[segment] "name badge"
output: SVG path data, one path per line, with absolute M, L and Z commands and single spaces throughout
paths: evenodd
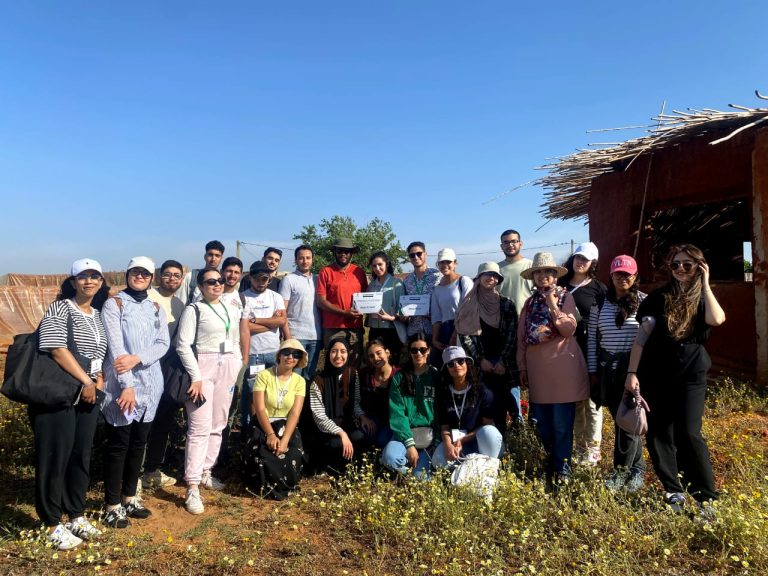
M 234 350 L 234 346 L 232 341 L 230 340 L 226 340 L 221 343 L 220 349 L 221 347 L 221 353 L 232 353 Z
M 452 442 L 456 442 L 466 436 L 467 432 L 464 430 L 457 429 L 453 429 L 452 428 L 451 433 Z
M 257 365 L 253 365 L 249 366 L 249 374 L 250 376 L 254 376 L 265 369 L 265 365 L 263 364 L 255 364 Z
M 101 372 L 102 370 L 102 363 L 103 363 L 102 359 L 92 359 L 90 365 L 90 375 L 95 375 Z

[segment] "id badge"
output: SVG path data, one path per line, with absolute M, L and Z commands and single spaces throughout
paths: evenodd
M 232 353 L 234 350 L 234 346 L 232 341 L 227 339 L 221 343 L 220 350 L 221 348 L 221 353 Z
M 451 432 L 451 438 L 454 443 L 466 436 L 466 431 L 464 430 L 456 429 L 452 429 Z
M 101 359 L 92 359 L 90 365 L 90 375 L 96 375 L 102 371 L 102 366 L 103 360 Z
M 255 364 L 257 365 L 253 365 L 249 366 L 249 375 L 252 376 L 256 376 L 257 374 L 265 369 L 265 365 L 263 364 Z

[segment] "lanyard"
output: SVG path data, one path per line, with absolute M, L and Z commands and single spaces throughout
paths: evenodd
M 96 343 L 96 351 L 100 348 L 101 337 L 98 329 L 95 317 L 92 311 L 92 315 L 88 315 L 82 311 L 76 303 L 70 298 L 70 303 L 73 307 L 75 311 L 79 313 L 84 320 L 85 325 L 86 325 L 93 335 Z
M 230 317 L 226 306 L 222 303 L 221 303 L 225 311 L 227 318 L 226 322 L 224 319 L 211 305 L 208 301 L 204 301 L 208 306 L 220 319 L 224 323 L 227 337 L 228 337 L 230 327 L 231 323 Z
M 285 399 L 287 395 L 291 379 L 291 375 L 290 374 L 288 380 L 282 388 L 281 388 L 279 379 L 277 374 L 277 370 L 275 368 L 275 377 L 277 396 L 277 408 L 279 411 L 282 407 Z
M 450 386 L 451 396 L 455 412 L 458 417 L 458 426 L 461 427 L 461 418 L 463 414 L 468 393 L 471 386 L 469 386 L 464 390 L 459 392 L 455 390 L 454 386 Z M 459 410 L 455 400 L 455 395 L 460 394 L 462 397 L 461 409 Z
M 421 284 L 417 277 L 415 272 L 413 273 L 415 289 L 417 294 L 419 295 L 423 294 L 423 290 L 426 284 L 427 280 L 427 271 L 425 270 L 423 274 Z

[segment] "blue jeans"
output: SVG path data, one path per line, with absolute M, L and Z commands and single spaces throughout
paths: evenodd
M 570 473 L 570 467 L 573 443 L 573 431 L 575 419 L 576 402 L 549 404 L 531 404 L 531 419 L 537 426 L 543 445 L 549 455 L 548 473 L 554 473 L 566 475 Z
M 310 383 L 314 377 L 318 361 L 320 349 L 320 340 L 311 340 L 299 339 L 299 341 L 307 352 L 307 358 L 308 362 L 306 367 L 302 369 L 295 370 Z
M 392 440 L 386 444 L 382 452 L 381 459 L 381 463 L 388 469 L 404 474 L 409 472 L 406 455 L 407 450 L 403 443 L 395 440 Z M 427 479 L 430 474 L 431 457 L 427 449 L 418 449 L 419 458 L 416 466 L 413 471 L 414 475 L 422 476 Z
M 494 425 L 485 425 L 476 430 L 475 438 L 462 445 L 461 456 L 466 456 L 470 454 L 477 453 L 493 457 L 499 457 L 501 451 L 503 440 L 502 435 Z M 433 467 L 445 467 L 449 464 L 445 452 L 445 443 L 441 442 L 436 449 L 432 458 Z
M 365 433 L 366 440 L 373 446 L 382 450 L 392 439 L 393 434 L 388 421 L 381 422 L 379 418 L 371 417 L 371 419 L 376 423 L 376 432 L 372 435 Z
M 241 428 L 246 431 L 251 419 L 251 414 L 252 392 L 256 377 L 250 375 L 250 366 L 262 364 L 268 369 L 276 364 L 276 353 L 272 352 L 273 353 L 254 354 L 249 355 L 248 367 L 244 373 L 241 400 Z

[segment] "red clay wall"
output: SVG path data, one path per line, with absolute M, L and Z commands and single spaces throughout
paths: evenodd
M 646 217 L 655 210 L 742 198 L 750 199 L 752 195 L 752 153 L 755 142 L 754 132 L 748 131 L 714 147 L 707 144 L 723 134 L 714 134 L 657 152 L 652 160 L 645 210 Z M 636 239 L 634 232 L 637 228 L 650 157 L 644 157 L 635 161 L 627 171 L 607 174 L 593 181 L 589 209 L 590 237 L 598 246 L 604 263 L 617 254 L 633 254 Z M 754 377 L 757 357 L 754 284 L 742 282 L 717 283 L 713 288 L 729 319 L 724 325 L 713 330 L 707 347 L 717 368 Z M 660 281 L 660 276 L 650 269 L 650 247 L 641 239 L 636 257 L 645 288 L 650 288 L 649 282 Z M 608 282 L 608 268 L 603 266 L 600 279 Z M 745 240 L 753 237 L 750 229 L 744 232 Z

